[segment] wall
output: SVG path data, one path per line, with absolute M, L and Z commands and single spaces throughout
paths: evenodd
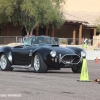
M 71 25 L 67 24 L 69 25 L 64 25 L 59 29 L 55 29 L 55 37 L 58 37 L 65 38 L 63 37 L 68 38 L 73 38 L 73 31 L 74 27 L 75 26 Z M 78 27 L 79 26 L 75 27 L 76 31 L 76 38 L 78 38 L 78 34 L 79 32 Z
M 59 29 L 55 29 L 55 36 L 54 34 L 55 37 L 66 38 L 73 38 L 73 32 L 74 26 L 76 30 L 76 38 L 79 38 L 79 26 L 77 25 L 76 27 L 73 25 L 64 25 Z M 82 31 L 82 32 L 83 35 L 81 35 L 87 38 L 90 38 L 90 29 L 83 28 Z
M 84 29 L 83 27 L 83 34 L 82 32 L 83 36 L 83 37 L 88 38 L 90 38 L 90 29 Z
M 22 36 L 22 33 L 21 26 L 14 26 L 10 24 L 10 25 L 7 29 L 7 26 L 6 26 L 2 28 L 1 29 L 1 36 Z
M 99 46 L 100 48 L 100 35 L 96 36 L 93 36 L 93 45 L 98 47 Z

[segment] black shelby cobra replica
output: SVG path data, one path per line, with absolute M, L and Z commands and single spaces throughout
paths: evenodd
M 60 70 L 60 68 L 71 68 L 74 73 L 79 73 L 81 72 L 82 64 L 82 59 L 87 56 L 86 55 L 85 51 L 83 49 L 75 47 L 62 47 L 56 44 L 55 39 L 48 36 L 34 36 L 32 37 L 24 37 L 23 40 L 23 44 L 21 45 L 16 46 L 12 47 L 6 46 L 0 48 L 0 67 L 2 71 L 12 71 L 14 67 L 15 68 L 28 68 L 32 67 L 34 68 L 34 72 L 40 73 L 42 72 L 46 72 L 48 70 Z

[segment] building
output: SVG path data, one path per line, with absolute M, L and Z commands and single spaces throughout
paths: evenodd
M 99 3 L 100 5 L 99 1 L 100 2 L 99 0 L 91 0 L 93 1 L 89 0 L 86 1 L 82 0 L 67 0 L 65 4 L 63 5 L 62 3 L 62 10 L 63 10 L 66 21 L 65 21 L 64 25 L 62 25 L 60 29 L 55 29 L 57 28 L 52 27 L 48 29 L 47 27 L 42 27 L 36 28 L 33 32 L 34 35 L 48 35 L 53 37 L 66 38 L 73 38 L 73 44 L 77 44 L 75 42 L 75 38 L 78 38 L 79 39 L 78 44 L 81 44 L 81 41 L 82 37 L 91 38 L 92 40 L 93 36 L 97 35 L 96 32 L 96 24 L 95 26 L 96 19 L 98 19 L 100 15 L 100 11 L 99 13 L 100 8 Z M 9 23 L 8 25 L 2 28 L 1 28 L 0 32 L 0 36 L 22 36 L 26 35 L 25 29 L 20 26 L 21 25 L 17 26 L 16 27 Z

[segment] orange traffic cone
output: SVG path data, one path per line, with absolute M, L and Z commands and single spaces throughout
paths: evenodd
M 100 63 L 98 61 L 98 57 L 96 57 L 95 62 L 96 64 Z

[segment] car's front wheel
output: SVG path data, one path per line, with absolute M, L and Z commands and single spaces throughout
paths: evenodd
M 7 58 L 5 54 L 2 54 L 0 57 L 0 67 L 2 71 L 12 71 L 13 69 L 11 66 L 11 65 Z
M 38 73 L 42 73 L 47 71 L 47 66 L 43 60 L 43 59 L 39 53 L 35 53 L 33 60 L 34 71 Z
M 83 64 L 78 64 L 80 65 L 74 66 L 72 67 L 72 71 L 75 73 L 81 73 L 82 65 Z

